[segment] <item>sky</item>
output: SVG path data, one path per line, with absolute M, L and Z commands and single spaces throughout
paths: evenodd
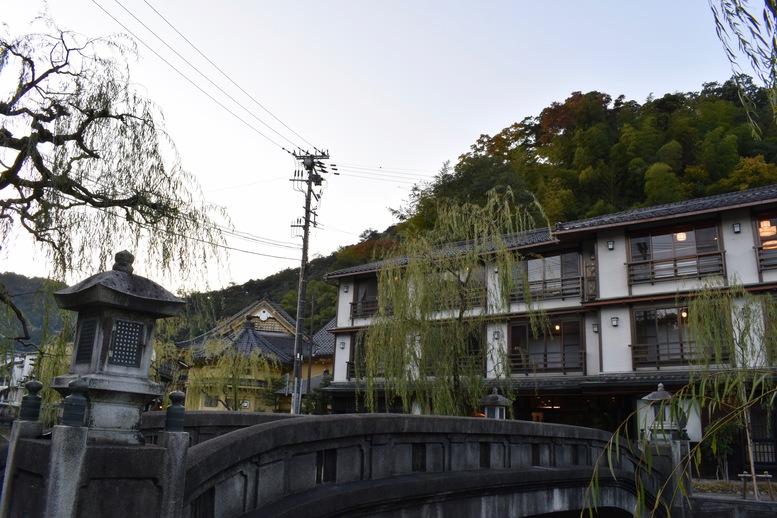
M 291 222 L 304 216 L 304 196 L 291 187 L 296 162 L 289 151 L 327 149 L 340 174 L 328 176 L 310 240 L 310 257 L 325 256 L 343 246 L 356 243 L 365 229 L 383 230 L 395 222 L 388 209 L 402 207 L 414 183 L 430 180 L 447 160 L 453 164 L 483 134 L 492 135 L 556 102 L 562 102 L 573 92 L 595 90 L 642 103 L 651 95 L 700 90 L 705 82 L 728 80 L 731 74 L 707 0 L 604 0 L 543 2 L 524 0 L 169 0 L 51 0 L 47 8 L 57 25 L 92 37 L 126 32 L 138 41 L 141 59 L 130 63 L 133 82 L 164 111 L 166 129 L 178 148 L 184 167 L 195 174 L 208 201 L 226 207 L 236 230 L 251 239 L 229 238 L 228 267 L 186 289 L 201 291 L 263 278 L 285 268 L 299 268 L 302 240 L 292 235 Z M 48 267 L 22 235 L 0 252 L 0 270 L 40 276 L 48 275 Z M 11 35 L 29 32 L 32 19 L 44 8 L 43 0 L 0 0 L 0 20 Z M 98 271 L 74 273 L 73 283 Z M 135 271 L 154 280 L 157 272 Z

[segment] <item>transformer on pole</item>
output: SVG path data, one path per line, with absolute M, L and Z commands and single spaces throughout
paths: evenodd
M 295 190 L 305 193 L 304 219 L 298 220 L 292 224 L 292 228 L 302 228 L 302 236 L 303 240 L 301 264 L 300 269 L 294 345 L 294 360 L 291 414 L 299 414 L 301 410 L 301 368 L 302 352 L 301 341 L 304 334 L 304 319 L 307 282 L 309 234 L 311 222 L 316 227 L 315 221 L 317 205 L 322 193 L 324 179 L 322 174 L 327 173 L 326 166 L 322 161 L 330 158 L 328 152 L 316 150 L 316 153 L 300 152 L 292 153 L 303 169 L 296 169 L 293 180 Z M 316 206 L 312 205 L 315 199 Z

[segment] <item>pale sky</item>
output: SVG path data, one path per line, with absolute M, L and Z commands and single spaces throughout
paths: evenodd
M 453 164 L 483 134 L 492 135 L 555 102 L 562 102 L 573 92 L 595 90 L 642 103 L 650 95 L 700 90 L 704 82 L 723 82 L 731 76 L 707 0 L 588 0 L 529 1 L 519 0 L 221 0 L 51 0 L 49 8 L 59 27 L 94 37 L 129 31 L 138 39 L 142 60 L 132 63 L 132 78 L 164 112 L 166 129 L 176 143 L 185 167 L 198 177 L 207 200 L 227 207 L 236 230 L 271 243 L 231 239 L 230 269 L 210 279 L 210 288 L 262 278 L 285 268 L 299 268 L 302 240 L 291 236 L 290 223 L 303 215 L 304 197 L 290 185 L 296 162 L 281 146 L 326 149 L 342 174 L 329 177 L 318 212 L 319 227 L 311 234 L 311 259 L 356 242 L 364 229 L 383 230 L 394 222 L 387 208 L 401 206 L 413 183 L 433 176 L 447 160 Z M 0 0 L 0 18 L 11 34 L 23 34 L 44 3 L 40 0 Z M 44 276 L 47 266 L 25 252 L 31 243 L 20 239 L 0 253 L 0 270 Z M 242 105 L 247 112 L 170 50 L 166 43 Z M 193 82 L 251 125 L 246 124 L 203 94 Z M 97 272 L 77 272 L 71 283 Z M 207 289 L 204 278 L 201 285 L 186 287 L 198 291 Z M 225 78 L 198 51 L 230 77 Z M 156 280 L 155 272 L 136 272 Z

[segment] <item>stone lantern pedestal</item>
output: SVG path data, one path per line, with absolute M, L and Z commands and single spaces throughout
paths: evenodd
M 58 291 L 54 295 L 60 308 L 79 312 L 73 351 L 68 374 L 54 378 L 51 387 L 66 396 L 69 392 L 68 383 L 79 378 L 86 383 L 88 404 L 85 418 L 88 440 L 95 443 L 126 444 L 142 444 L 143 438 L 139 431 L 141 415 L 148 402 L 162 395 L 162 387 L 149 379 L 156 319 L 177 315 L 183 308 L 184 302 L 154 282 L 133 274 L 132 264 L 134 257 L 128 252 L 116 253 L 116 263 L 112 270 L 97 274 L 71 287 Z

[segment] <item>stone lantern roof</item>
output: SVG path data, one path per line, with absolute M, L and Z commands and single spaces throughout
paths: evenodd
M 72 310 L 92 306 L 110 306 L 165 317 L 177 315 L 186 303 L 150 279 L 132 274 L 134 257 L 129 251 L 123 251 L 116 254 L 116 262 L 111 270 L 96 274 L 70 287 L 55 292 L 54 296 L 60 308 Z
M 480 404 L 484 406 L 497 407 L 506 407 L 510 405 L 510 401 L 507 397 L 500 395 L 498 389 L 494 387 L 491 394 L 485 396 L 480 400 Z

